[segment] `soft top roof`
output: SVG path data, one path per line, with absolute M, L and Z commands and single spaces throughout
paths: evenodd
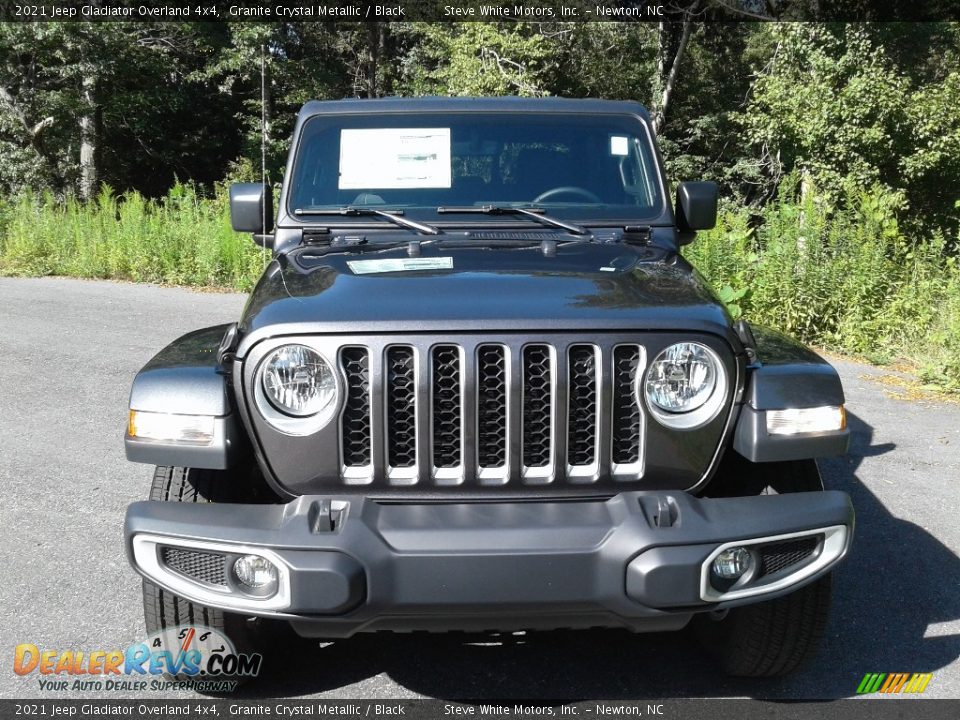
M 309 101 L 302 108 L 299 114 L 300 122 L 313 115 L 363 112 L 448 111 L 455 112 L 486 111 L 586 113 L 627 113 L 641 116 L 645 120 L 649 120 L 648 112 L 641 104 L 631 101 L 619 101 L 595 99 L 496 97 L 451 97 L 428 96 L 424 97 L 395 97 L 371 99 L 347 99 L 327 101 Z

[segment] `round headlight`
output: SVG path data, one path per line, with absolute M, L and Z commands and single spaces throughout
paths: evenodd
M 262 384 L 265 396 L 276 409 L 284 413 L 298 417 L 313 416 L 336 406 L 337 384 L 333 370 L 324 358 L 311 348 L 301 345 L 287 345 L 274 350 L 263 363 Z
M 704 345 L 694 342 L 684 342 L 669 346 L 656 357 L 648 369 L 644 386 L 647 400 L 657 407 L 670 413 L 687 413 L 703 406 L 711 397 L 716 387 L 721 370 L 714 354 Z

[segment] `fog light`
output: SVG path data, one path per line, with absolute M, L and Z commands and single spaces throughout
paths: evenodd
M 715 576 L 724 580 L 736 580 L 749 571 L 753 563 L 751 552 L 743 547 L 736 547 L 724 550 L 717 555 L 712 564 L 712 570 Z
M 234 564 L 234 571 L 238 580 L 243 584 L 254 589 L 263 589 L 278 581 L 278 572 L 275 565 L 263 557 L 256 555 L 245 555 L 236 560 Z

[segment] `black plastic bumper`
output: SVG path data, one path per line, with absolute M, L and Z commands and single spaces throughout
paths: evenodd
M 698 499 L 681 492 L 628 492 L 600 501 L 443 504 L 388 504 L 350 497 L 302 497 L 286 505 L 196 505 L 142 501 L 129 506 L 125 527 L 126 549 L 134 567 L 149 580 L 193 601 L 251 614 L 288 617 L 301 634 L 340 637 L 364 630 L 468 630 L 608 626 L 658 630 L 682 627 L 694 612 L 765 599 L 789 592 L 829 571 L 845 554 L 852 536 L 853 512 L 848 495 L 834 491 L 744 498 Z M 830 529 L 838 536 L 829 554 L 821 542 L 821 557 L 803 576 L 757 595 L 712 601 L 703 592 L 709 558 L 726 542 L 754 541 Z M 235 554 L 259 552 L 281 564 L 284 589 L 270 603 L 244 597 L 236 589 L 216 591 L 173 574 L 154 561 L 164 545 Z

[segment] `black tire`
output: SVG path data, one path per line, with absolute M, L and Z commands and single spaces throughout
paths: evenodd
M 817 653 L 827 625 L 831 600 L 832 575 L 828 574 L 790 594 L 773 600 L 731 609 L 722 613 L 696 615 L 694 626 L 702 643 L 716 658 L 724 671 L 730 675 L 746 677 L 771 677 L 791 674 L 810 662 Z M 736 483 L 748 491 L 739 494 L 781 494 L 791 492 L 818 491 L 824 489 L 815 461 L 800 461 L 751 466 L 749 475 L 740 475 Z M 723 480 L 724 492 L 730 492 L 735 486 L 734 482 Z
M 182 625 L 202 625 L 218 631 L 230 639 L 238 653 L 258 652 L 261 644 L 260 620 L 200 605 L 184 599 L 145 580 L 142 584 L 145 624 L 148 635 Z M 150 500 L 170 502 L 203 503 L 236 501 L 238 499 L 234 484 L 220 471 L 161 466 L 156 468 L 150 493 Z M 243 680 L 239 676 L 219 679 Z

